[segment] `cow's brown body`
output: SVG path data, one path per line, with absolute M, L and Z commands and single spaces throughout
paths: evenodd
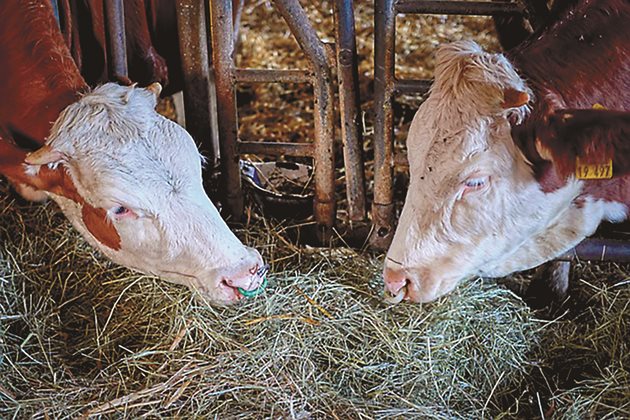
M 51 13 L 49 5 L 38 2 L 30 2 L 2 1 L 0 5 L 0 14 L 3 20 L 0 31 L 0 60 L 1 65 L 0 90 L 2 97 L 0 104 L 0 126 L 27 136 L 42 144 L 49 132 L 52 124 L 65 107 L 76 100 L 80 92 L 86 90 L 87 86 L 68 51 Z
M 523 124 L 514 130 L 514 138 L 532 163 L 540 181 L 546 190 L 553 190 L 563 185 L 565 178 L 574 173 L 577 156 L 584 162 L 599 163 L 612 159 L 614 180 L 585 180 L 585 194 L 599 198 L 620 201 L 630 205 L 630 179 L 627 175 L 630 170 L 630 75 L 630 3 L 622 0 L 602 0 L 598 1 L 576 1 L 571 6 L 562 1 L 554 17 L 555 21 L 529 41 L 510 51 L 509 58 L 534 92 L 535 100 L 531 114 Z M 540 147 L 548 155 L 545 160 L 536 148 L 537 138 Z

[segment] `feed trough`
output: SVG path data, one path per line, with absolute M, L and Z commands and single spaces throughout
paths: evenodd
M 265 215 L 281 219 L 305 219 L 313 214 L 313 168 L 309 165 L 291 162 L 252 162 L 241 160 L 240 165 L 242 177 L 246 186 L 251 190 L 253 199 L 260 207 Z

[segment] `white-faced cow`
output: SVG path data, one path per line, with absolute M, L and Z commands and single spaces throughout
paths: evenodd
M 537 266 L 568 250 L 593 233 L 602 221 L 619 222 L 627 217 L 630 203 L 630 180 L 626 175 L 630 167 L 630 78 L 630 2 L 618 0 L 575 1 L 556 22 L 506 56 L 485 52 L 473 42 L 457 42 L 438 49 L 434 83 L 429 97 L 417 112 L 409 131 L 407 142 L 411 178 L 406 200 L 393 241 L 386 258 L 384 276 L 386 290 L 397 300 L 405 298 L 415 302 L 431 301 L 453 290 L 461 280 L 474 276 L 502 276 Z M 577 159 L 581 164 L 594 164 L 602 176 L 614 175 L 611 179 L 583 180 L 575 177 Z
M 259 287 L 264 277 L 264 263 L 256 250 L 243 245 L 229 229 L 205 193 L 202 184 L 202 160 L 192 139 L 183 128 L 159 115 L 154 109 L 161 86 L 154 84 L 145 89 L 108 83 L 90 91 L 79 73 L 57 27 L 49 1 L 3 0 L 0 4 L 0 61 L 1 65 L 0 92 L 0 172 L 9 178 L 25 196 L 39 195 L 43 192 L 55 200 L 68 218 L 87 240 L 115 262 L 195 289 L 213 303 L 229 303 L 243 297 L 238 288 L 250 291 Z M 29 154 L 15 144 L 17 138 L 31 138 L 42 147 Z

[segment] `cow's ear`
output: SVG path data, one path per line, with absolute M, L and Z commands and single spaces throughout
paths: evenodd
M 527 92 L 512 88 L 506 88 L 502 90 L 504 99 L 503 98 L 502 106 L 504 109 L 515 108 L 525 105 L 530 101 L 530 97 Z
M 146 87 L 146 89 L 154 94 L 157 101 L 159 98 L 162 90 L 162 86 L 159 82 L 155 82 Z
M 55 164 L 59 163 L 64 160 L 64 154 L 49 145 L 44 145 L 39 149 L 31 153 L 27 154 L 24 160 L 26 164 L 35 165 L 44 165 Z
M 601 171 L 611 165 L 611 173 L 606 172 L 606 176 L 618 176 L 630 173 L 630 120 L 630 112 L 592 109 L 581 109 L 577 110 L 565 109 L 551 114 L 544 126 L 537 130 L 540 144 L 537 148 L 543 148 L 548 159 L 553 161 L 559 175 L 566 177 L 575 173 L 578 160 L 583 164 L 589 165 Z

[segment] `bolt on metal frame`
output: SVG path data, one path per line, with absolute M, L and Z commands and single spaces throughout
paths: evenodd
M 372 220 L 373 226 L 370 244 L 374 249 L 386 250 L 389 246 L 394 234 L 393 177 L 394 158 L 393 149 L 393 117 L 392 106 L 395 96 L 405 93 L 426 93 L 431 85 L 431 80 L 400 80 L 395 77 L 395 18 L 398 13 L 419 14 L 495 15 L 523 15 L 534 18 L 546 10 L 546 4 L 538 0 L 529 0 L 525 5 L 505 1 L 485 2 L 476 1 L 400 0 L 375 0 L 375 35 L 374 44 L 375 58 L 374 81 L 375 91 L 374 154 L 375 172 L 374 201 L 372 205 Z M 630 244 L 625 241 L 610 239 L 588 238 L 558 258 L 557 264 L 576 259 L 603 261 L 630 262 Z M 535 19 L 531 19 L 537 27 L 541 22 Z

